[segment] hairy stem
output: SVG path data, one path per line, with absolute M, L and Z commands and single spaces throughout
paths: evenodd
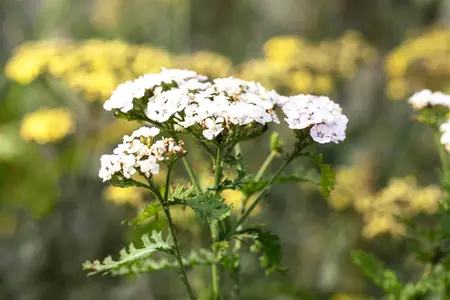
M 170 236 L 173 242 L 173 253 L 177 261 L 178 267 L 178 273 L 188 293 L 190 299 L 193 300 L 197 299 L 189 282 L 182 260 L 179 248 L 179 244 L 174 225 L 171 215 L 168 203 L 168 197 L 170 177 L 172 168 L 172 164 L 169 164 L 168 169 L 166 180 L 166 184 L 164 193 L 164 197 L 162 197 L 158 190 L 152 185 L 153 192 L 157 197 L 163 207 L 163 211 L 168 223 Z
M 219 263 L 215 260 L 211 267 L 212 275 L 213 295 L 213 299 L 216 300 L 220 299 L 220 267 Z M 223 148 L 219 146 L 217 152 L 215 163 L 215 176 L 214 174 L 215 182 L 214 180 L 216 188 L 220 183 L 222 168 Z M 210 224 L 212 242 L 214 243 L 218 241 L 218 234 L 217 223 Z M 219 253 L 218 252 L 219 250 L 213 247 L 212 251 L 217 259 Z M 219 193 L 219 191 L 217 188 L 216 192 Z

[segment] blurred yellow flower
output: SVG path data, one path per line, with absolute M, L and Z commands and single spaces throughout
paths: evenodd
M 402 78 L 396 78 L 388 82 L 387 89 L 387 94 L 391 99 L 396 100 L 404 99 L 406 96 L 408 90 L 407 87 L 407 82 Z
M 264 45 L 264 51 L 265 55 L 269 61 L 283 65 L 292 63 L 292 60 L 299 59 L 304 45 L 304 42 L 302 38 L 294 36 L 277 36 L 268 40 Z
M 331 76 L 329 75 L 317 75 L 315 79 L 314 80 L 314 90 L 316 93 L 323 94 L 329 94 L 333 89 L 333 80 Z
M 227 77 L 231 75 L 233 70 L 233 66 L 231 61 L 227 58 L 219 54 L 213 52 L 207 51 L 200 51 L 192 54 L 183 56 L 177 59 L 176 62 L 177 67 L 186 69 L 190 69 L 195 71 L 200 74 L 208 76 L 212 78 L 223 77 Z
M 397 47 L 392 50 L 385 58 L 385 67 L 388 83 L 386 90 L 386 94 L 392 99 L 404 99 L 408 95 L 421 89 L 442 90 L 448 88 L 448 83 L 450 79 L 450 58 L 449 54 L 450 50 L 450 29 L 433 28 L 420 35 L 409 38 Z
M 136 187 L 132 187 L 124 188 L 116 187 L 109 185 L 104 191 L 104 198 L 107 200 L 119 205 L 128 204 L 138 207 L 144 207 L 144 197 L 145 189 Z
M 305 70 L 298 70 L 300 71 L 296 71 L 291 74 L 291 78 L 290 85 L 293 90 L 297 93 L 305 93 L 310 91 L 312 85 L 313 79 L 311 75 L 312 74 Z
M 369 298 L 364 296 L 348 294 L 344 293 L 336 293 L 331 296 L 330 300 L 368 300 Z
M 243 202 L 245 198 L 245 194 L 240 191 L 236 190 L 224 190 L 221 195 L 225 199 L 225 203 L 229 205 L 233 205 L 233 213 L 235 214 L 239 214 L 242 208 Z M 262 210 L 262 206 L 261 201 L 250 214 L 254 216 L 260 214 Z M 251 204 L 253 200 L 252 196 L 247 203 L 245 208 L 248 208 Z
M 46 144 L 46 143 L 59 141 L 69 134 L 73 132 L 75 128 L 75 123 L 73 119 L 71 111 L 66 108 L 42 108 L 37 111 L 27 114 L 22 121 L 20 132 L 21 136 L 26 140 L 33 140 L 40 144 Z
M 25 85 L 30 83 L 37 78 L 40 74 L 46 70 L 48 60 L 58 53 L 60 47 L 64 47 L 64 43 L 56 41 L 42 41 L 38 42 L 29 42 L 24 44 L 17 49 L 14 56 L 9 60 L 5 68 L 5 73 L 8 78 Z
M 396 216 L 403 217 L 413 217 L 421 214 L 434 215 L 438 210 L 440 201 L 444 194 L 439 186 L 433 185 L 422 187 L 417 186 L 416 179 L 411 176 L 391 179 L 386 187 L 376 192 L 372 191 L 371 180 L 371 169 L 370 162 L 365 158 L 366 163 L 360 163 L 353 167 L 342 168 L 337 172 L 335 189 L 328 198 L 328 202 L 331 207 L 336 210 L 343 210 L 352 206 L 355 211 L 361 214 L 363 221 L 362 235 L 366 238 L 372 238 L 383 233 L 389 233 L 396 236 L 402 236 L 405 232 L 404 225 L 397 220 Z

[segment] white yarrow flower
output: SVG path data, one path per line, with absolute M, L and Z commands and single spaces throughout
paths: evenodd
M 113 176 L 120 175 L 125 178 L 129 179 L 138 171 L 148 178 L 159 173 L 160 169 L 159 161 L 167 161 L 185 154 L 184 145 L 182 141 L 176 143 L 172 138 L 155 141 L 149 140 L 145 143 L 145 139 L 153 138 L 161 131 L 157 128 L 141 127 L 129 136 L 124 136 L 123 143 L 118 145 L 113 151 L 113 155 L 103 155 L 100 160 L 101 162 L 101 167 L 99 171 L 99 176 L 104 181 L 111 180 Z M 152 143 L 150 146 L 146 143 Z
M 412 105 L 415 110 L 420 110 L 428 106 L 439 106 L 450 107 L 450 95 L 440 92 L 433 92 L 427 89 L 421 91 L 416 93 L 409 98 L 408 102 Z
M 345 139 L 345 133 L 348 121 L 347 117 L 342 114 L 342 110 L 339 105 L 330 100 L 329 98 L 324 96 L 302 95 L 298 95 L 286 98 L 282 97 L 282 109 L 286 116 L 285 119 L 291 129 L 300 130 L 310 128 L 310 135 L 314 141 L 322 144 L 331 142 L 338 143 Z

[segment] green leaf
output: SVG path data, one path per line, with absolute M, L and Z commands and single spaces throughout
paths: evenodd
M 195 188 L 193 185 L 184 186 L 184 185 L 177 184 L 174 189 L 169 189 L 169 201 L 184 201 L 189 198 L 195 196 L 196 193 Z
M 250 196 L 254 194 L 263 190 L 268 182 L 267 180 L 261 180 L 259 181 L 254 181 L 247 183 L 243 185 L 241 190 L 246 196 Z
M 110 182 L 112 186 L 122 188 L 126 188 L 135 186 L 139 186 L 140 183 L 131 179 L 128 179 L 121 175 L 115 175 L 110 179 L 109 183 Z
M 126 247 L 120 251 L 120 256 L 118 260 L 113 260 L 111 256 L 106 257 L 102 262 L 96 260 L 92 262 L 88 261 L 83 264 L 83 269 L 91 271 L 88 275 L 93 275 L 98 273 L 107 274 L 119 273 L 124 271 L 124 269 L 132 269 L 142 264 L 142 260 L 149 258 L 154 252 L 160 251 L 168 253 L 172 253 L 172 248 L 169 243 L 163 240 L 161 232 L 153 231 L 151 237 L 144 235 L 141 238 L 143 244 L 143 248 L 137 248 L 132 242 L 127 249 Z
M 298 168 L 294 173 L 287 175 L 282 175 L 278 178 L 276 182 L 280 183 L 299 182 L 309 182 L 319 186 L 321 186 L 321 174 L 319 174 L 316 170 L 312 169 L 307 170 L 307 169 L 302 168 Z
M 243 158 L 241 154 L 234 155 L 231 153 L 227 153 L 223 158 L 223 164 L 231 168 L 234 167 L 238 167 L 243 168 L 244 164 L 243 162 Z
M 320 178 L 319 183 L 321 187 L 321 192 L 324 197 L 328 197 L 334 189 L 335 185 L 336 174 L 332 168 L 330 164 L 325 164 L 323 161 L 323 155 L 312 151 L 304 155 L 311 158 L 319 169 L 320 171 Z
M 447 116 L 448 112 L 448 108 L 443 106 L 432 106 L 434 107 L 429 107 L 422 109 L 419 113 L 419 115 L 415 116 L 415 118 L 418 122 L 426 124 L 436 129 L 438 129 L 441 123 L 445 122 L 448 118 Z
M 147 258 L 140 261 L 140 263 L 128 268 L 121 268 L 115 271 L 111 272 L 112 275 L 117 275 L 138 274 L 161 270 L 174 268 L 178 268 L 177 260 L 173 259 L 163 259 L 155 260 L 151 258 Z M 188 267 L 206 265 L 211 265 L 214 261 L 214 257 L 213 253 L 209 250 L 201 248 L 203 249 L 192 250 L 190 254 L 186 257 L 182 257 L 182 260 L 184 267 Z
M 186 200 L 186 205 L 192 208 L 199 217 L 209 223 L 214 223 L 227 217 L 231 214 L 233 206 L 232 205 L 228 206 L 220 196 L 216 194 L 207 192 L 206 193 L 200 194 L 193 198 Z
M 396 274 L 391 270 L 386 267 L 383 263 L 372 255 L 363 251 L 352 251 L 352 260 L 354 264 L 360 268 L 367 277 L 386 292 L 391 294 L 398 295 L 402 289 L 403 285 L 397 278 Z
M 150 203 L 143 209 L 139 211 L 136 217 L 129 221 L 125 221 L 122 223 L 124 223 L 131 226 L 136 226 L 140 225 L 146 220 L 153 217 L 158 218 L 158 213 L 162 211 L 162 207 L 160 204 L 156 203 Z
M 175 205 L 179 204 L 187 206 L 193 209 L 196 214 L 203 220 L 209 223 L 214 223 L 225 218 L 231 214 L 233 206 L 228 206 L 220 196 L 215 193 L 209 191 L 201 194 L 197 194 L 193 186 L 187 186 L 177 185 L 169 194 L 169 205 Z
M 236 178 L 232 179 L 233 180 L 226 178 L 228 179 L 223 180 L 218 186 L 208 189 L 212 191 L 231 189 L 232 190 L 241 190 L 247 185 L 252 183 L 252 175 L 245 170 L 243 169 L 237 169 L 237 174 Z
M 260 231 L 252 237 L 255 241 L 254 245 L 251 248 L 252 252 L 261 253 L 260 260 L 261 266 L 265 271 L 266 275 L 268 275 L 274 271 L 285 271 L 287 268 L 281 267 L 282 249 L 280 244 L 280 240 L 278 236 L 268 231 Z
M 445 290 L 448 286 L 450 282 L 450 274 L 449 270 L 442 265 L 437 265 L 430 269 L 425 271 L 421 279 L 414 283 L 408 283 L 403 289 L 400 294 L 400 299 L 408 300 L 409 299 L 418 299 L 418 297 L 427 295 L 430 292 L 440 292 Z

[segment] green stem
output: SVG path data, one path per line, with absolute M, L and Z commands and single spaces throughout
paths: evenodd
M 183 163 L 191 181 L 195 188 L 198 193 L 202 193 L 202 190 L 197 177 L 189 161 L 185 155 L 182 159 Z
M 184 166 L 187 172 L 191 182 L 194 186 L 196 190 L 198 193 L 202 193 L 202 190 L 197 177 L 189 161 L 186 156 L 183 156 L 182 159 Z M 171 133 L 171 134 L 174 139 L 174 140 L 178 142 L 179 140 L 176 134 L 175 133 Z
M 271 151 L 271 152 L 263 163 L 256 176 L 255 177 L 254 181 L 259 181 L 262 177 L 273 160 L 277 155 L 277 152 L 273 151 Z
M 448 189 L 447 185 L 450 183 L 450 175 L 449 170 L 448 155 L 442 144 L 440 142 L 440 138 L 438 134 L 435 134 L 435 138 L 436 146 L 437 146 L 442 167 L 442 172 L 444 187 L 446 189 Z
M 286 167 L 295 157 L 295 150 L 285 161 L 279 169 L 274 175 L 268 182 L 258 195 L 257 197 L 246 211 L 231 230 L 229 232 L 227 235 L 227 239 L 232 235 L 233 235 L 236 230 L 246 219 L 255 208 L 268 190 L 269 190 L 278 177 L 279 177 Z
M 178 273 L 188 293 L 190 299 L 193 300 L 197 299 L 189 282 L 182 260 L 179 248 L 179 244 L 174 225 L 171 215 L 169 207 L 167 204 L 168 200 L 168 196 L 170 177 L 172 168 L 172 164 L 169 164 L 167 173 L 165 190 L 164 195 L 164 199 L 152 183 L 153 192 L 157 197 L 163 207 L 163 211 L 168 223 L 170 236 L 173 241 L 173 253 L 177 261 L 178 267 Z
M 212 274 L 213 294 L 213 299 L 216 300 L 220 299 L 220 274 L 219 263 L 215 260 L 211 267 Z M 215 163 L 215 186 L 218 187 L 220 183 L 222 168 L 221 163 L 222 165 L 223 148 L 219 146 L 217 152 Z M 217 223 L 210 224 L 211 236 L 213 243 L 217 243 L 218 239 Z M 218 251 L 214 246 L 212 250 L 216 259 L 219 254 Z M 219 193 L 219 189 L 215 192 Z

